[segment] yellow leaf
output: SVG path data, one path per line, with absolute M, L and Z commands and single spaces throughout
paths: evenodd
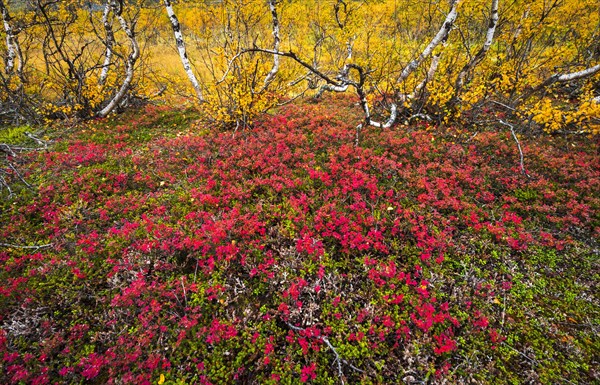
M 165 377 L 164 374 L 160 374 L 159 380 L 158 381 L 158 385 L 162 385 L 165 381 Z

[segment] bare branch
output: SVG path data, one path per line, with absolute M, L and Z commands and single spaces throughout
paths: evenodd
M 339 377 L 342 384 L 344 384 L 343 376 L 344 378 L 342 367 L 342 363 L 354 370 L 360 373 L 367 374 L 364 370 L 360 369 L 355 366 L 351 364 L 346 360 L 340 357 L 339 353 L 338 353 L 336 348 L 332 345 L 328 338 L 324 336 L 315 336 L 313 337 L 319 339 L 324 342 L 335 355 L 335 363 L 337 364 L 338 372 Z M 305 331 L 305 329 L 295 326 L 288 322 L 286 322 L 287 326 L 294 331 L 303 332 Z
M 334 13 L 336 21 L 337 24 L 340 29 L 344 29 L 345 26 L 348 20 L 348 15 L 347 4 L 342 0 L 337 0 L 336 4 L 334 6 Z M 339 15 L 341 7 L 342 5 L 343 7 L 343 11 L 345 14 L 344 21 L 341 21 Z
M 4 243 L 0 243 L 0 247 L 14 248 L 21 249 L 33 249 L 37 250 L 39 249 L 52 247 L 53 245 L 52 243 L 48 244 L 27 246 Z
M 583 70 L 565 74 L 555 74 L 546 79 L 546 80 L 537 86 L 526 92 L 517 98 L 512 103 L 513 107 L 526 100 L 533 95 L 537 93 L 542 91 L 548 87 L 556 83 L 563 83 L 567 82 L 581 79 L 589 77 L 594 75 L 600 72 L 600 63 L 592 67 L 589 67 Z
M 259 52 L 287 57 L 292 59 L 298 63 L 329 84 L 336 85 L 338 86 L 342 84 L 334 80 L 324 73 L 320 71 L 316 68 L 310 64 L 298 57 L 297 54 L 292 51 L 284 52 L 255 47 L 253 48 L 246 48 L 241 51 L 234 57 L 230 63 L 235 59 L 236 59 L 243 54 L 251 52 Z
M 25 132 L 24 135 L 29 138 L 36 142 L 39 145 L 43 146 L 43 149 L 47 149 L 48 147 L 48 142 L 39 138 L 32 134 L 28 132 Z
M 510 129 L 511 134 L 517 145 L 520 156 L 520 164 L 521 172 L 528 178 L 530 178 L 530 176 L 526 171 L 524 164 L 524 157 L 521 145 L 519 140 L 514 130 L 514 126 L 502 120 L 499 120 L 499 123 L 506 126 Z

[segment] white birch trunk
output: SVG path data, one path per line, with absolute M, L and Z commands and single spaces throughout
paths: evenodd
M 577 72 L 559 75 L 555 78 L 557 82 L 566 82 L 576 80 L 583 78 L 588 77 L 600 72 L 600 64 Z
M 175 14 L 170 0 L 164 0 L 164 4 L 174 33 L 176 44 L 183 67 L 196 93 L 198 100 L 202 102 L 204 100 L 200 85 L 195 75 L 192 70 L 190 62 L 188 58 L 180 24 L 176 15 Z
M 15 61 L 17 57 L 21 58 L 20 50 L 16 36 L 13 28 L 10 22 L 11 18 L 9 12 L 7 8 L 2 0 L 0 0 L 0 11 L 2 15 L 3 24 L 6 35 L 6 42 L 7 50 L 5 64 L 5 73 L 8 75 L 12 75 L 14 71 Z M 20 60 L 18 70 L 21 74 L 22 66 L 22 60 Z
M 275 51 L 279 51 L 280 43 L 280 25 L 276 8 L 277 0 L 269 0 L 269 7 L 272 15 L 273 31 L 274 42 L 273 49 Z M 274 53 L 273 58 L 273 64 L 272 68 L 265 78 L 263 90 L 273 81 L 275 77 L 279 70 L 280 64 L 280 56 Z
M 491 7 L 491 11 L 489 23 L 484 44 L 474 57 L 462 69 L 457 78 L 455 85 L 455 94 L 458 95 L 464 86 L 465 82 L 469 82 L 469 78 L 472 70 L 483 60 L 492 44 L 498 22 L 498 0 L 492 0 Z
M 433 79 L 437 70 L 439 66 L 439 63 L 441 59 L 441 52 L 432 57 L 431 63 L 425 78 L 415 88 L 414 92 L 408 96 L 408 99 L 412 99 L 415 98 L 417 93 L 425 89 L 427 83 Z
M 106 4 L 103 12 L 102 21 L 105 31 L 106 35 L 106 39 L 105 43 L 106 47 L 105 57 L 100 76 L 98 82 L 99 85 L 104 85 L 108 74 L 113 52 L 114 40 L 114 33 L 112 27 L 112 23 L 109 19 L 109 15 L 111 10 L 110 0 L 108 0 Z
M 326 84 L 321 87 L 315 96 L 315 100 L 321 97 L 325 91 L 336 92 L 346 92 L 350 84 L 345 81 L 349 76 L 350 66 L 348 63 L 352 58 L 353 54 L 353 44 L 354 38 L 348 41 L 346 45 L 347 47 L 347 52 L 346 63 L 339 73 L 335 78 L 343 83 L 340 85 Z M 316 68 L 316 62 L 315 65 Z
M 128 90 L 134 75 L 134 67 L 138 58 L 139 58 L 140 52 L 138 44 L 133 31 L 121 14 L 120 10 L 117 10 L 117 6 L 112 0 L 111 3 L 112 8 L 123 30 L 129 38 L 132 50 L 132 51 L 128 57 L 126 64 L 126 76 L 120 88 L 111 101 L 102 110 L 97 113 L 97 117 L 105 117 L 113 111 L 116 106 L 118 106 Z
M 369 124 L 377 128 L 382 128 L 386 129 L 391 127 L 395 122 L 397 118 L 397 105 L 393 103 L 392 102 L 390 109 L 390 116 L 387 122 L 383 123 L 372 121 L 369 118 Z
M 432 54 L 433 51 L 438 45 L 446 40 L 450 31 L 453 26 L 457 16 L 457 7 L 461 0 L 453 0 L 451 8 L 442 26 L 436 35 L 417 58 L 412 60 L 403 70 L 397 81 L 397 82 L 401 82 L 407 79 L 410 74 L 428 57 Z
M 564 74 L 555 74 L 551 76 L 542 83 L 526 92 L 517 98 L 511 103 L 513 107 L 517 105 L 526 100 L 533 95 L 538 92 L 540 92 L 550 85 L 557 83 L 562 83 L 581 79 L 589 77 L 594 75 L 600 72 L 600 64 L 595 65 L 580 71 Z

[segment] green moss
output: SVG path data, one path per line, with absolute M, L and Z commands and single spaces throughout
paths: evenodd
M 12 127 L 0 128 L 0 143 L 3 143 L 11 145 L 17 145 L 26 143 L 31 140 L 25 135 L 26 132 L 31 131 L 31 127 L 27 126 L 18 126 L 16 127 Z

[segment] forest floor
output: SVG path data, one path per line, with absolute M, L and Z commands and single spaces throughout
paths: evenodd
M 263 117 L 252 129 L 225 132 L 200 123 L 196 112 L 153 105 L 109 119 L 94 121 L 68 128 L 56 127 L 42 134 L 52 139 L 48 149 L 19 154 L 9 159 L 22 176 L 6 170 L 14 196 L 2 189 L 0 222 L 0 383 L 128 383 L 143 384 L 300 383 L 332 384 L 385 383 L 578 384 L 600 382 L 600 161 L 597 137 L 521 137 L 527 176 L 520 171 L 518 150 L 509 130 L 488 128 L 464 130 L 417 125 L 363 131 L 359 147 L 353 146 L 360 111 L 353 100 L 335 97 L 322 102 L 286 106 L 273 115 Z

